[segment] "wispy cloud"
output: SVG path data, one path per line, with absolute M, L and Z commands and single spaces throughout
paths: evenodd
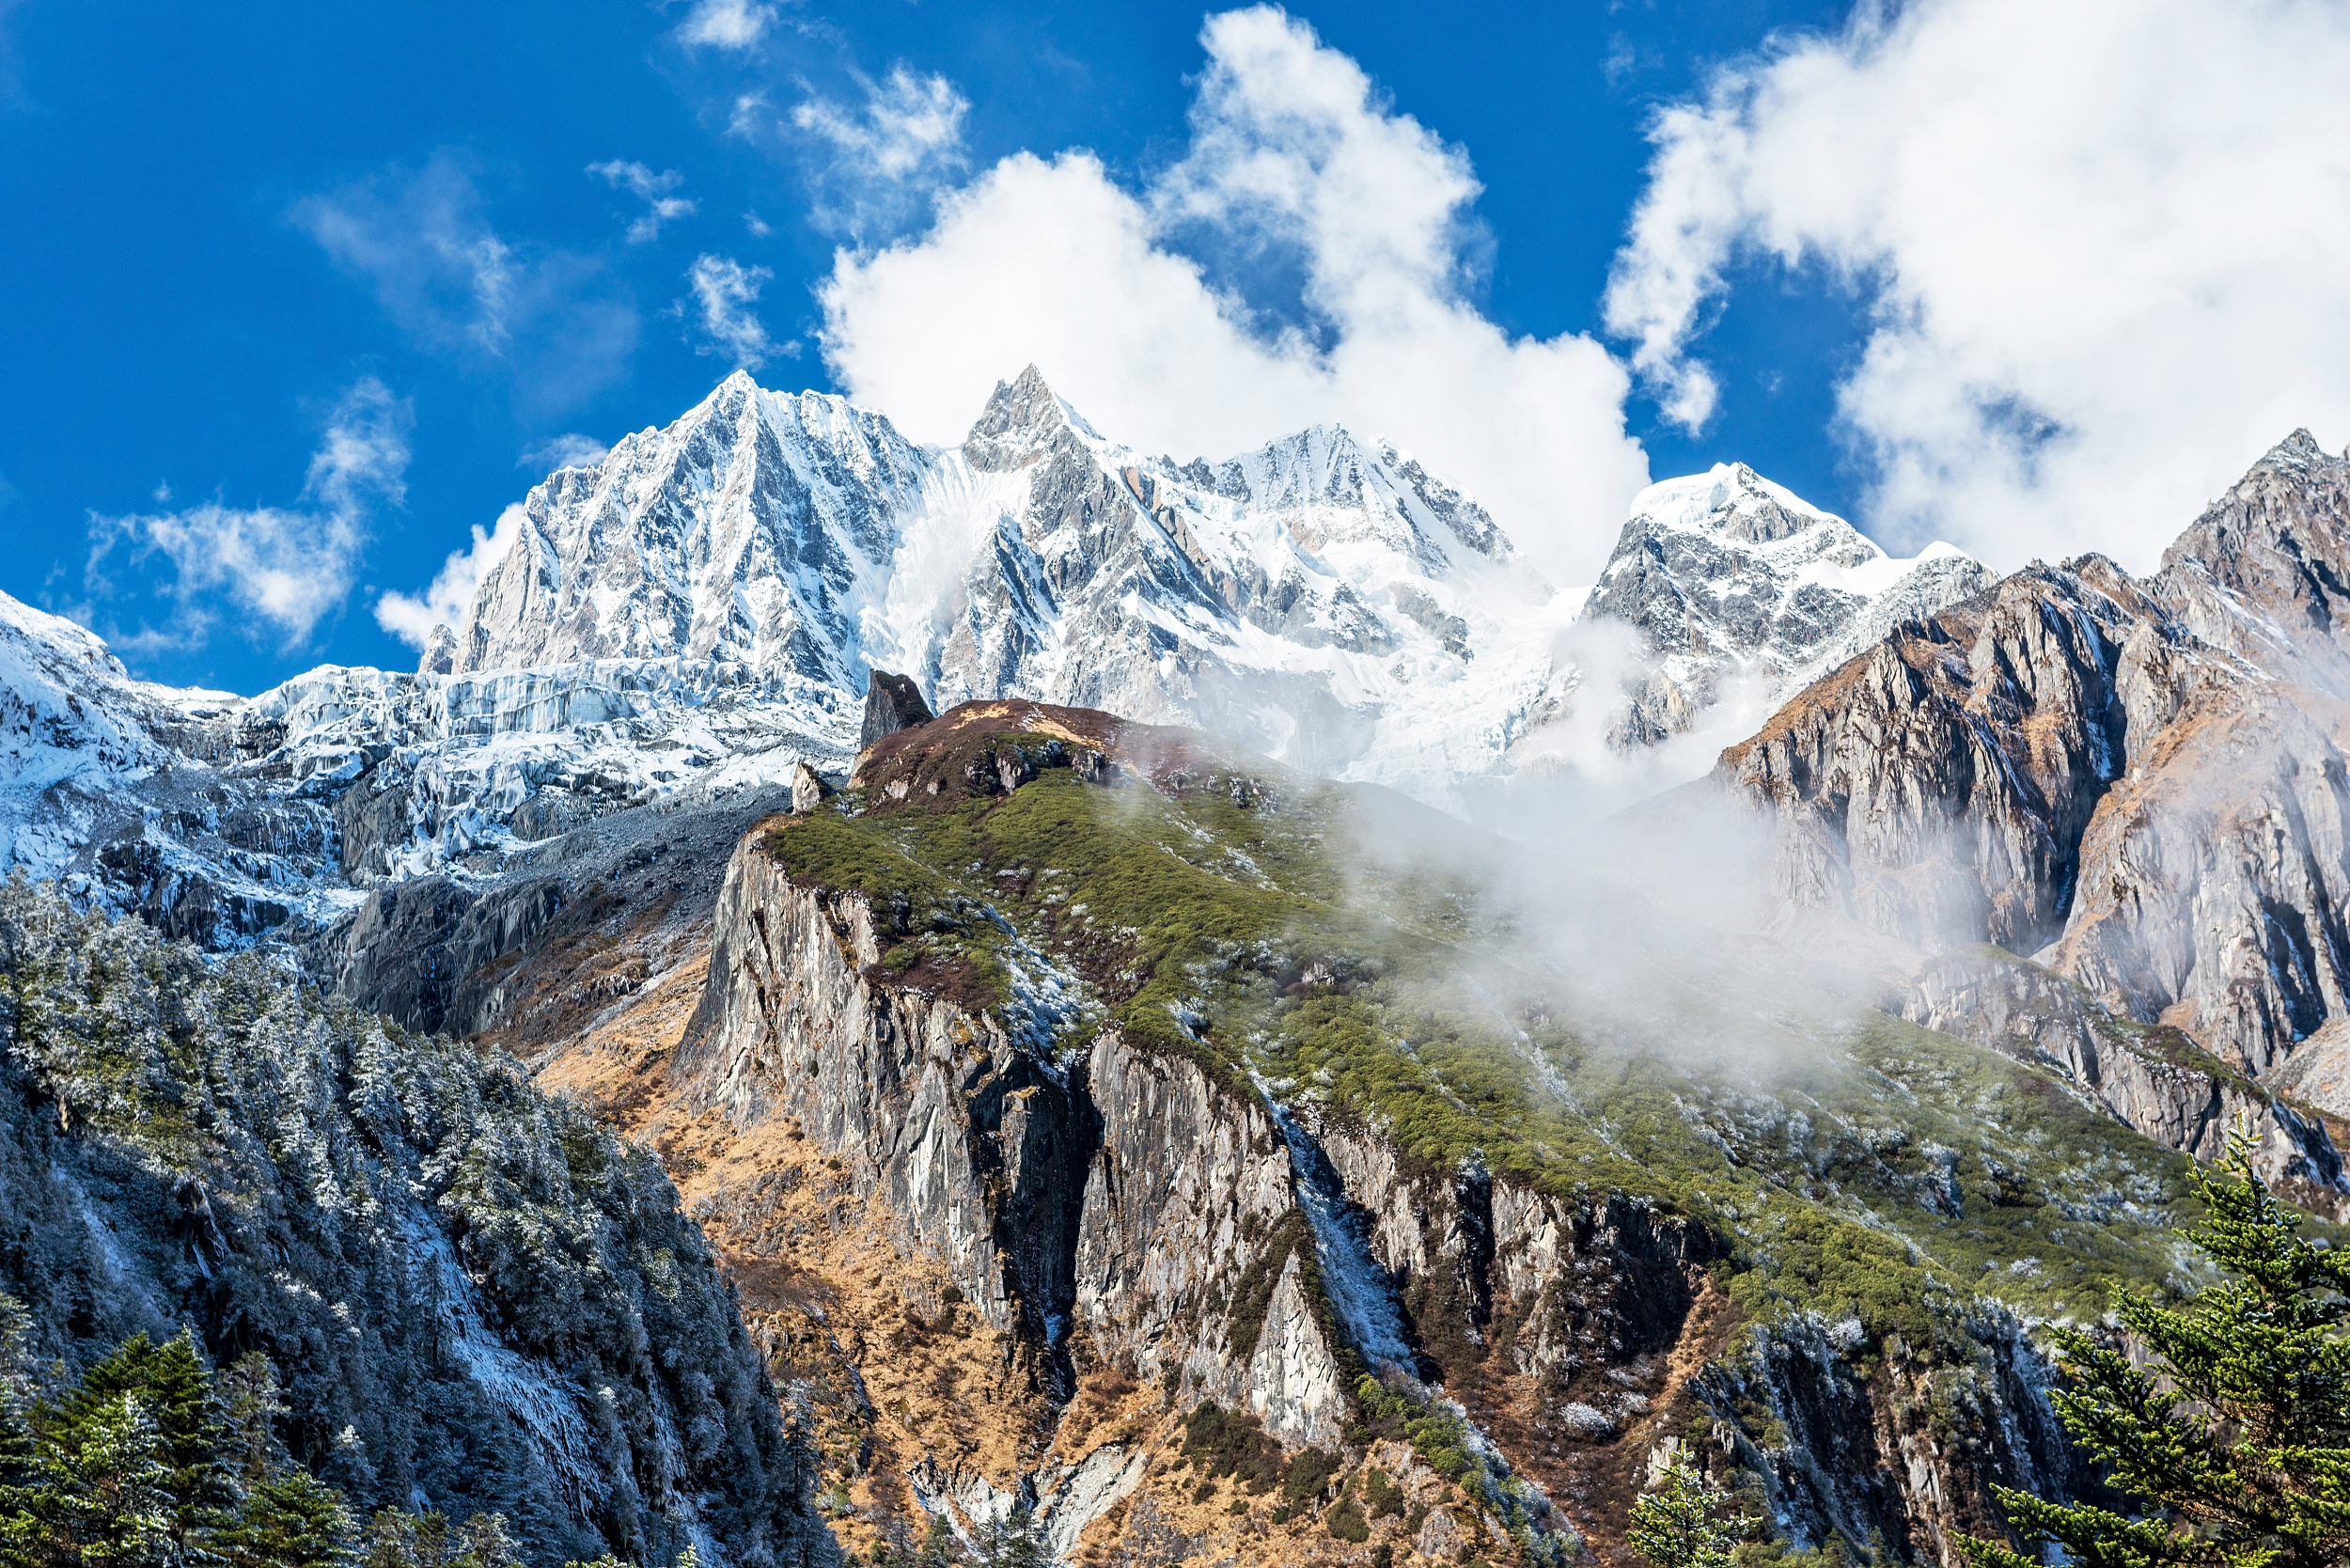
M 813 93 L 786 111 L 778 111 L 761 88 L 739 92 L 727 110 L 727 133 L 799 168 L 809 189 L 809 219 L 820 227 L 853 234 L 862 241 L 889 238 L 927 209 L 935 192 L 967 166 L 963 134 L 970 102 L 945 75 L 917 72 L 901 63 L 878 81 L 852 72 L 855 93 L 843 99 Z M 754 233 L 763 235 L 769 227 L 754 213 L 745 217 Z
M 550 471 L 570 467 L 592 467 L 602 463 L 609 448 L 602 442 L 580 432 L 566 432 L 526 448 L 518 459 L 518 466 L 538 467 Z
M 894 181 L 960 158 L 963 129 L 970 102 L 941 74 L 917 75 L 900 64 L 880 83 L 865 82 L 866 100 L 862 105 L 849 106 L 820 97 L 797 104 L 791 114 L 792 124 L 830 144 L 859 174 Z
M 774 8 L 749 0 L 697 0 L 677 31 L 678 38 L 687 45 L 738 51 L 754 47 L 765 35 L 775 21 Z
M 795 340 L 777 345 L 751 309 L 773 273 L 763 267 L 745 267 L 731 259 L 707 254 L 698 257 L 688 274 L 707 341 L 696 344 L 697 353 L 731 357 L 736 365 L 746 370 L 757 370 L 774 354 L 797 357 L 801 347 Z
M 160 556 L 170 563 L 173 577 L 160 590 L 176 604 L 171 625 L 133 635 L 142 647 L 194 647 L 206 641 L 220 619 L 222 599 L 252 626 L 271 628 L 289 651 L 306 642 L 318 622 L 338 608 L 350 592 L 376 509 L 402 504 L 412 414 L 407 400 L 395 398 L 380 381 L 368 377 L 346 391 L 330 416 L 295 506 L 244 510 L 213 502 L 165 513 L 90 517 L 92 548 L 85 572 L 85 588 L 95 599 L 114 598 L 117 589 L 108 573 L 116 549 L 123 547 L 133 565 Z
M 632 222 L 625 235 L 629 243 L 642 243 L 655 240 L 663 224 L 697 212 L 697 203 L 691 199 L 670 195 L 683 180 L 677 170 L 653 171 L 642 163 L 614 160 L 587 166 L 587 174 L 600 176 L 615 188 L 628 190 L 648 204 L 648 211 Z
M 474 174 L 462 157 L 444 152 L 415 171 L 395 167 L 378 177 L 296 202 L 291 216 L 339 268 L 367 284 L 390 319 L 417 344 L 445 357 L 510 377 L 525 403 L 540 410 L 573 405 L 618 378 L 634 346 L 638 323 L 634 307 L 604 280 L 597 259 L 507 240 L 490 223 Z
M 525 521 L 522 505 L 508 506 L 487 534 L 478 524 L 471 528 L 472 547 L 449 554 L 436 577 L 419 596 L 386 591 L 378 599 L 374 611 L 379 626 L 421 651 L 437 626 L 460 627 L 477 595 L 482 579 L 510 550 Z

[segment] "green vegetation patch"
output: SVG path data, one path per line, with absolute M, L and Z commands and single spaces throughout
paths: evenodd
M 1593 1026 L 1559 1004 L 1575 977 L 1542 973 L 1512 922 L 1460 877 L 1388 869 L 1355 853 L 1359 819 L 1343 789 L 1285 776 L 1235 801 L 1227 777 L 1198 776 L 1196 788 L 1102 787 L 1058 766 L 1012 791 L 860 815 L 857 801 L 778 825 L 768 841 L 796 879 L 867 896 L 892 942 L 881 975 L 909 984 L 957 972 L 1000 985 L 1011 935 L 1075 967 L 1130 1043 L 1194 1059 L 1228 1087 L 1315 1105 L 1324 1121 L 1382 1137 L 1418 1179 L 1442 1180 L 1475 1160 L 1497 1178 L 1582 1205 L 1620 1195 L 1705 1224 L 1728 1249 L 1722 1283 L 1750 1316 L 1794 1307 L 1859 1319 L 1874 1337 L 1897 1334 L 1920 1350 L 1958 1335 L 1952 1307 L 1983 1293 L 2037 1317 L 2099 1316 L 2115 1286 L 2170 1282 L 2179 1256 L 2171 1228 L 2195 1216 L 2182 1157 L 2151 1144 L 2034 1069 L 1875 1013 L 1742 1025 L 1762 1038 L 1724 1044 L 1706 1022 L 1741 1012 L 1738 997 L 1680 997 L 1661 980 L 1653 1027 Z M 1234 1348 L 1250 1350 L 1275 1275 L 1235 1285 Z

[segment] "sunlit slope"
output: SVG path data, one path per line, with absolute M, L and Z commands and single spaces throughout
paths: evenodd
M 1927 1342 L 1937 1308 L 1982 1293 L 2029 1316 L 2099 1315 L 2113 1284 L 2159 1278 L 2173 1265 L 2184 1162 L 2071 1095 L 2052 1077 L 1819 990 L 1805 993 L 1662 926 L 1622 888 L 1553 886 L 1537 906 L 1510 875 L 1514 850 L 1429 811 L 1298 776 L 1185 732 L 1126 725 L 1081 711 L 999 704 L 959 709 L 960 734 L 870 757 L 854 789 L 815 812 L 777 822 L 766 841 L 795 881 L 865 894 L 887 942 L 878 969 L 892 982 L 1006 1009 L 1046 1049 L 1073 1053 L 1103 1024 L 1317 1118 L 1375 1134 L 1413 1167 L 1445 1170 L 1471 1163 L 1562 1198 L 1618 1191 L 1702 1221 L 1727 1243 L 1728 1289 L 1750 1315 L 1797 1305 Z M 1565 907 L 1615 931 L 1580 972 L 1571 944 L 1529 929 Z

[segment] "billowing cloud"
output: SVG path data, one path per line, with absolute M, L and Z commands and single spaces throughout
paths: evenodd
M 774 22 L 774 8 L 752 0 L 697 0 L 676 35 L 689 45 L 741 51 L 758 44 Z
M 696 344 L 697 353 L 728 357 L 744 369 L 757 370 L 771 355 L 781 354 L 796 357 L 800 346 L 795 342 L 775 343 L 752 309 L 772 273 L 764 267 L 745 267 L 731 259 L 707 254 L 698 257 L 688 274 L 705 341 Z
M 2022 0 L 1924 0 L 1896 8 L 1862 5 L 1842 33 L 1799 37 L 1721 71 L 1702 100 L 1668 108 L 1655 122 L 1649 182 L 1612 276 L 1606 313 L 1673 418 L 1701 427 L 1721 394 L 1700 356 L 1705 326 L 1721 308 L 1742 308 L 1729 280 L 1750 260 L 1818 267 L 1855 285 L 1871 306 L 1866 344 L 1839 391 L 1842 430 L 1878 475 L 1864 515 L 1896 544 L 1948 536 L 2001 566 L 2092 546 L 2142 568 L 2200 506 L 2296 425 L 2333 444 L 2350 436 L 2350 294 L 2342 264 L 2350 243 L 2350 11 L 2311 0 L 2150 0 L 2132 6 L 2050 8 Z
M 1465 155 L 1386 102 L 1359 67 L 1279 9 L 1264 7 L 1211 17 L 1187 157 L 1137 192 L 1121 187 L 1089 152 L 1011 156 L 940 199 L 929 232 L 888 249 L 843 252 L 821 291 L 826 360 L 849 391 L 927 440 L 960 440 L 995 384 L 1031 362 L 1103 431 L 1150 450 L 1224 457 L 1308 422 L 1333 420 L 1392 438 L 1479 495 L 1539 567 L 1564 581 L 1594 573 L 1648 471 L 1622 419 L 1627 375 L 1605 349 L 1584 337 L 1512 337 L 1480 312 L 1472 296 L 1481 236 L 1467 218 L 1478 186 Z M 1249 304 L 1230 278 L 1302 276 L 1303 290 L 1271 310 Z
M 92 549 L 85 583 L 98 598 L 112 594 L 105 572 L 114 549 L 124 545 L 134 562 L 161 555 L 172 564 L 173 579 L 162 590 L 177 603 L 173 626 L 146 636 L 145 645 L 196 646 L 206 640 L 219 618 L 223 599 L 243 617 L 276 631 L 289 651 L 306 642 L 318 622 L 338 607 L 350 592 L 376 509 L 403 501 L 411 410 L 372 377 L 348 389 L 331 415 L 295 506 L 238 509 L 212 502 L 167 513 L 91 518 Z
M 509 552 L 524 524 L 524 508 L 516 503 L 506 508 L 489 533 L 474 525 L 471 548 L 451 553 L 431 584 L 419 596 L 386 591 L 374 606 L 377 622 L 386 631 L 421 651 L 436 626 L 458 627 L 471 604 L 483 576 Z
M 646 243 L 656 238 L 663 224 L 692 213 L 697 209 L 695 200 L 670 195 L 682 181 L 682 177 L 676 169 L 655 172 L 642 163 L 617 160 L 588 165 L 586 173 L 601 177 L 617 189 L 626 189 L 647 203 L 648 210 L 633 221 L 625 233 L 628 243 Z
M 462 364 L 510 377 L 525 406 L 544 410 L 574 405 L 618 379 L 636 340 L 637 320 L 634 306 L 607 287 L 596 259 L 508 241 L 492 227 L 472 175 L 462 159 L 445 153 L 413 172 L 401 169 L 298 202 L 291 215 L 338 267 L 368 285 L 392 321 L 420 347 Z

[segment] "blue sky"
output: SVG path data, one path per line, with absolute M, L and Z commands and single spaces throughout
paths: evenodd
M 1118 196 L 1149 215 L 1151 255 L 1181 258 L 1259 339 L 1294 326 L 1336 364 L 1357 320 L 1330 303 L 1346 247 L 1372 245 L 1305 144 L 1333 126 L 1422 187 L 1440 220 L 1396 242 L 1436 247 L 1431 298 L 1500 344 L 1558 348 L 1539 368 L 1568 423 L 1553 465 L 1590 493 L 1577 525 L 1497 513 L 1565 581 L 1628 499 L 1627 462 L 1659 478 L 1735 457 L 1901 545 L 1941 533 L 2000 560 L 2083 541 L 2145 555 L 2295 422 L 2340 445 L 2341 280 L 2271 264 L 2338 238 L 2340 170 L 2280 166 L 2316 200 L 2248 259 L 2186 242 L 2269 191 L 2229 191 L 2224 169 L 2338 131 L 2329 106 L 2248 118 L 2231 83 L 2330 70 L 2342 27 L 2328 8 L 2264 7 L 2256 24 L 2199 7 L 2024 50 L 2004 0 L 1954 0 L 1848 21 L 1841 5 L 1301 6 L 1212 53 L 1198 6 L 643 4 L 166 7 L 96 0 L 0 0 L 0 589 L 89 622 L 145 676 L 252 691 L 317 662 L 413 664 L 373 610 L 384 590 L 415 591 L 542 474 L 567 437 L 599 443 L 677 416 L 744 357 L 764 384 L 854 392 L 919 384 L 919 368 L 872 317 L 963 267 L 935 204 L 1009 200 L 1000 160 L 1089 149 L 1101 165 L 1037 189 Z M 1376 406 L 1393 436 L 1483 461 L 1459 394 L 1431 394 L 1421 438 L 1409 402 L 1367 402 L 1332 370 L 1327 400 L 1286 424 Z M 1336 195 L 1269 217 L 1234 197 L 1235 154 L 1280 143 Z M 2012 135 L 1950 135 L 2095 52 L 2109 55 L 2111 102 L 2024 111 Z M 1094 384 L 1144 446 L 1203 427 L 1120 397 L 1112 366 L 1073 365 L 1065 390 Z M 2194 462 L 2132 402 L 2169 377 L 2201 387 Z M 2137 94 L 2181 94 L 2165 74 L 2215 78 L 2184 139 L 2130 119 Z M 1277 125 L 1261 109 L 1280 69 L 1335 93 L 1322 129 Z M 2110 308 L 2116 266 L 2168 231 L 2177 271 Z M 1538 494 L 1544 475 L 1455 472 L 1483 495 Z M 1019 369 L 1017 312 L 968 347 Z M 2116 155 L 2155 173 L 2111 197 Z M 2099 499 L 2158 469 L 2105 522 Z M 914 259 L 860 271 L 894 244 Z

